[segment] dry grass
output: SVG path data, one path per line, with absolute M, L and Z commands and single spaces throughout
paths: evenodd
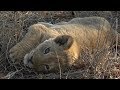
M 118 43 L 116 43 L 116 45 L 107 49 L 102 50 L 93 54 L 89 53 L 89 50 L 83 53 L 81 58 L 84 62 L 86 64 L 79 69 L 73 70 L 68 70 L 68 72 L 60 73 L 61 74 L 54 73 L 44 74 L 35 72 L 33 69 L 30 69 L 24 66 L 22 62 L 21 63 L 16 65 L 12 63 L 12 62 L 9 58 L 9 52 L 8 54 L 9 49 L 17 43 L 23 38 L 27 31 L 27 28 L 31 25 L 38 22 L 42 21 L 46 22 L 55 23 L 62 21 L 67 21 L 71 19 L 72 18 L 76 17 L 95 16 L 100 16 L 104 17 L 110 22 L 114 29 L 120 32 L 119 29 L 119 18 L 118 16 L 116 20 L 117 13 L 113 11 L 112 12 L 108 11 L 101 12 L 99 11 L 22 11 L 1 11 L 0 14 L 0 78 L 3 79 L 57 79 L 61 78 L 68 79 L 113 79 L 119 79 L 120 77 L 120 49 L 118 45 Z M 104 61 L 104 64 L 99 64 L 102 62 L 98 62 L 99 60 Z M 118 41 L 118 38 L 116 38 L 116 41 Z

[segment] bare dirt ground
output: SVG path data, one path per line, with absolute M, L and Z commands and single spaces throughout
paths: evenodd
M 61 79 L 59 78 L 66 79 L 120 79 L 120 50 L 119 46 L 116 48 L 112 48 L 112 47 L 108 50 L 107 50 L 105 55 L 104 58 L 104 65 L 100 66 L 102 65 L 93 66 L 90 61 L 90 59 L 96 59 L 101 57 L 99 56 L 104 54 L 102 52 L 94 55 L 90 55 L 89 53 L 84 53 L 82 58 L 86 58 L 84 59 L 90 62 L 81 67 L 83 68 L 74 70 L 70 70 L 66 72 L 62 73 L 50 73 L 46 74 L 40 73 L 35 72 L 33 69 L 30 69 L 24 66 L 23 63 L 17 64 L 18 65 L 13 64 L 9 58 L 9 54 L 8 52 L 11 47 L 12 47 L 22 39 L 26 33 L 29 26 L 38 22 L 48 22 L 53 24 L 62 21 L 68 21 L 73 18 L 77 17 L 96 16 L 100 16 L 106 18 L 111 24 L 113 28 L 119 32 L 120 32 L 120 26 L 119 28 L 120 18 L 120 12 L 112 11 L 0 11 L 0 78 L 3 79 Z

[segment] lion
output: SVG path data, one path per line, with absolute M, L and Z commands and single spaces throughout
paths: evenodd
M 115 42 L 117 34 L 115 30 L 113 30 L 110 24 L 105 18 L 101 17 L 86 17 L 82 18 L 74 18 L 71 20 L 67 22 L 61 22 L 57 24 L 53 24 L 42 22 L 40 22 L 36 24 L 31 25 L 28 29 L 28 31 L 24 38 L 18 43 L 13 47 L 9 50 L 11 60 L 14 62 L 19 62 L 22 60 L 25 65 L 31 68 L 33 68 L 37 71 L 57 71 L 61 69 L 63 71 L 67 69 L 67 67 L 78 66 L 82 63 L 82 60 L 80 60 L 81 54 L 85 49 L 90 49 L 88 50 L 92 53 L 94 53 L 96 49 L 99 50 L 102 48 L 107 48 L 111 46 Z

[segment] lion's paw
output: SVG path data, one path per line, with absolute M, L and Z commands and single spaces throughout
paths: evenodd
M 13 61 L 15 63 L 21 62 L 20 61 L 22 58 L 23 50 L 18 46 L 20 45 L 15 45 L 15 46 L 11 48 L 9 52 L 9 56 L 12 62 Z

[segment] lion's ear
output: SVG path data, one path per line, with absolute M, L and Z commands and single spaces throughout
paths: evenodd
M 73 42 L 73 37 L 68 35 L 60 35 L 62 36 L 57 36 L 54 40 L 55 43 L 62 47 L 63 47 L 63 49 L 67 50 L 68 49 L 72 46 Z

